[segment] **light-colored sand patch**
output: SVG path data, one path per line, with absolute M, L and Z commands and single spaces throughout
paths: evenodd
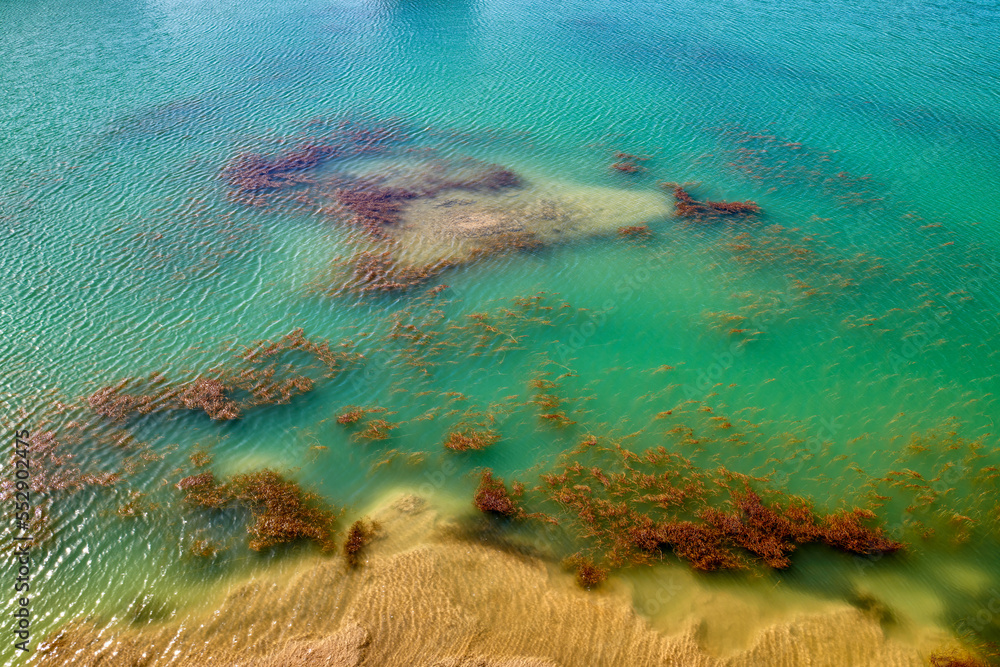
M 382 525 L 383 539 L 373 543 L 362 567 L 349 571 L 340 557 L 306 559 L 291 575 L 260 577 L 234 589 L 222 600 L 184 618 L 141 628 L 114 626 L 104 629 L 81 623 L 68 626 L 39 659 L 43 665 L 348 665 L 354 667 L 436 665 L 452 667 L 653 666 L 846 665 L 887 667 L 925 664 L 921 651 L 885 636 L 878 622 L 847 605 L 832 605 L 825 613 L 799 615 L 758 631 L 745 649 L 721 657 L 705 649 L 705 619 L 692 615 L 678 632 L 660 633 L 634 612 L 629 586 L 611 585 L 589 593 L 570 585 L 571 577 L 537 558 L 472 542 L 441 538 L 440 520 L 431 505 L 411 496 L 392 500 L 370 515 Z
M 672 203 L 665 194 L 655 191 L 638 191 L 537 180 L 523 186 L 492 193 L 474 193 L 448 190 L 430 198 L 416 200 L 406 206 L 399 223 L 383 228 L 389 237 L 398 242 L 396 254 L 401 261 L 421 265 L 444 260 L 465 261 L 479 252 L 492 252 L 497 245 L 517 241 L 535 241 L 545 244 L 561 243 L 596 235 L 612 233 L 620 227 L 663 220 L 671 215 Z

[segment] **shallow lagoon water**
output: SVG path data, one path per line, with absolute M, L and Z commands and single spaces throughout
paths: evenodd
M 4 418 L 10 427 L 77 434 L 76 460 L 105 472 L 140 468 L 115 485 L 51 497 L 52 539 L 38 547 L 34 642 L 72 618 L 160 623 L 235 583 L 288 565 L 302 550 L 257 554 L 242 545 L 242 533 L 176 512 L 173 483 L 195 449 L 209 452 L 217 475 L 278 468 L 344 510 L 344 525 L 399 488 L 429 495 L 459 519 L 474 521 L 470 501 L 479 467 L 529 483 L 587 434 L 627 440 L 630 449 L 664 445 L 704 464 L 764 477 L 831 510 L 889 496 L 878 518 L 910 545 L 905 554 L 870 563 L 820 549 L 801 549 L 786 573 L 696 580 L 752 602 L 776 584 L 816 600 L 847 600 L 864 590 L 892 607 L 902 629 L 932 627 L 976 643 L 998 641 L 996 621 L 970 625 L 997 587 L 997 495 L 988 468 L 998 464 L 996 429 L 998 374 L 998 149 L 996 8 L 986 3 L 869 3 L 851 8 L 810 3 L 630 3 L 327 3 L 308 0 L 283 4 L 172 2 L 61 5 L 18 1 L 1 9 L 3 69 L 2 301 Z M 450 269 L 425 285 L 448 284 L 432 305 L 416 290 L 385 295 L 330 295 L 339 275 L 330 264 L 353 251 L 353 234 L 304 203 L 257 208 L 234 200 L 220 171 L 237 153 L 277 151 L 310 131 L 310 120 L 394 119 L 409 136 L 388 158 L 405 167 L 418 157 L 473 158 L 511 168 L 532 184 L 561 189 L 613 188 L 673 204 L 661 181 L 688 183 L 701 199 L 755 200 L 764 212 L 754 221 L 697 225 L 668 215 L 649 220 L 650 238 L 620 239 L 613 229 Z M 258 408 L 236 422 L 216 423 L 201 413 L 154 414 L 126 424 L 134 449 L 109 444 L 123 432 L 97 420 L 83 399 L 102 386 L 159 372 L 176 379 L 233 358 L 232 348 L 300 328 L 313 338 L 350 339 L 366 359 L 287 404 Z M 388 336 L 394 318 L 461 324 L 540 292 L 554 309 L 550 321 L 518 324 L 523 341 L 478 350 L 463 332 L 422 371 L 411 365 L 413 346 Z M 493 413 L 502 440 L 488 450 L 457 455 L 441 445 L 462 414 Z M 383 406 L 400 425 L 385 442 L 360 443 L 334 419 L 348 405 Z M 651 583 L 686 570 L 668 557 L 662 566 L 611 575 L 635 582 L 635 610 L 669 632 L 677 622 L 647 603 Z M 569 426 L 557 429 L 529 405 L 532 378 L 558 375 Z M 918 492 L 873 481 L 901 468 L 915 471 L 943 494 L 928 514 L 907 512 Z M 196 531 L 208 531 L 231 546 L 207 564 L 183 556 Z M 732 444 L 685 400 L 729 418 L 748 444 Z M 132 521 L 115 514 L 134 491 L 161 506 Z M 645 156 L 643 173 L 623 174 L 609 168 L 617 151 Z M 679 423 L 696 428 L 704 443 L 692 448 L 667 432 Z M 309 175 L 321 181 L 349 165 L 331 161 Z M 558 538 L 554 560 L 573 550 L 572 538 Z M 732 640 L 707 622 L 720 647 Z M 359 169 L 375 162 L 363 155 L 349 164 Z

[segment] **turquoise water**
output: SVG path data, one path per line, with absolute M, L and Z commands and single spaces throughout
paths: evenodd
M 254 555 L 238 541 L 208 565 L 181 558 L 195 530 L 230 535 L 170 510 L 174 482 L 194 449 L 210 452 L 218 476 L 273 466 L 353 515 L 389 488 L 408 487 L 468 499 L 481 466 L 528 481 L 586 434 L 630 438 L 630 448 L 665 444 L 698 462 L 761 476 L 832 509 L 867 502 L 878 478 L 900 468 L 916 471 L 946 492 L 929 513 L 907 512 L 915 494 L 894 486 L 879 518 L 912 546 L 906 555 L 859 569 L 852 558 L 806 552 L 783 580 L 820 596 L 845 597 L 860 580 L 889 598 L 876 579 L 894 575 L 941 601 L 934 609 L 900 608 L 896 612 L 956 630 L 982 609 L 997 581 L 997 487 L 983 469 L 1000 463 L 995 421 L 1000 373 L 1000 217 L 1000 39 L 1000 8 L 978 2 L 738 3 L 243 2 L 58 3 L 17 1 L 0 6 L 2 145 L 0 304 L 3 415 L 8 428 L 50 429 L 68 443 L 82 467 L 127 473 L 117 485 L 49 496 L 52 537 L 38 549 L 34 642 L 68 619 L 94 614 L 121 618 L 146 594 L 168 609 L 183 608 L 197 588 L 243 577 L 288 554 Z M 316 119 L 391 119 L 409 138 L 383 158 L 399 165 L 420 156 L 481 159 L 569 189 L 598 186 L 670 197 L 658 182 L 689 182 L 700 199 L 756 200 L 764 212 L 756 222 L 698 225 L 669 216 L 649 221 L 653 237 L 636 244 L 606 233 L 454 268 L 429 283 L 450 286 L 432 304 L 415 292 L 332 296 L 331 261 L 352 251 L 352 235 L 305 202 L 255 208 L 234 200 L 219 170 L 241 151 L 273 152 L 314 131 Z M 258 408 L 236 422 L 214 422 L 200 412 L 151 415 L 117 427 L 96 418 L 83 399 L 102 386 L 156 372 L 179 380 L 233 358 L 233 347 L 300 328 L 317 339 L 350 340 L 365 358 L 289 404 Z M 549 321 L 510 324 L 521 342 L 478 349 L 470 333 L 446 329 L 541 291 L 554 310 L 535 314 Z M 487 451 L 455 456 L 440 445 L 466 412 L 493 413 L 502 440 Z M 348 405 L 383 406 L 400 425 L 385 442 L 360 443 L 333 418 Z M 393 320 L 428 322 L 450 342 L 423 371 L 408 362 L 416 347 L 389 335 Z M 551 371 L 573 424 L 560 429 L 538 418 L 529 381 Z M 747 444 L 729 444 L 694 406 L 708 406 L 731 421 Z M 114 512 L 135 491 L 162 507 L 130 521 Z M 608 169 L 617 151 L 649 156 L 635 176 Z M 666 432 L 682 423 L 706 440 L 694 449 Z M 965 638 L 975 642 L 1000 641 L 995 619 Z M 957 541 L 955 513 L 973 519 L 972 533 Z M 928 452 L 906 447 L 914 436 L 928 438 Z M 316 169 L 317 179 L 343 167 L 335 162 Z M 364 169 L 376 159 L 359 157 L 348 168 Z

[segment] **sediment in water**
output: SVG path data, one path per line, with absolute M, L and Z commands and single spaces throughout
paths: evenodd
M 610 581 L 591 593 L 578 588 L 569 575 L 545 560 L 517 550 L 499 550 L 476 541 L 456 540 L 453 520 L 440 517 L 426 500 L 406 495 L 385 503 L 370 515 L 382 527 L 379 540 L 369 545 L 364 569 L 345 569 L 342 557 L 305 558 L 290 576 L 266 575 L 229 591 L 223 600 L 164 623 L 135 627 L 73 622 L 39 648 L 40 665 L 200 664 L 307 665 L 488 665 L 497 667 L 556 665 L 832 665 L 913 666 L 925 664 L 928 649 L 905 644 L 885 634 L 877 620 L 846 604 L 824 603 L 813 613 L 795 613 L 754 631 L 747 645 L 726 651 L 708 641 L 703 617 L 692 615 L 674 632 L 659 633 L 633 611 L 633 594 L 624 580 Z M 728 597 L 701 596 L 703 612 L 714 604 L 727 604 Z

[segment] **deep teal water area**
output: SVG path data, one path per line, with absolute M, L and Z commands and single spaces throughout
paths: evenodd
M 998 619 L 972 624 L 999 587 L 997 488 L 989 467 L 1000 464 L 995 420 L 1000 411 L 1000 5 L 986 1 L 738 2 L 323 2 L 79 2 L 10 0 L 0 5 L 0 331 L 0 387 L 5 427 L 55 431 L 87 470 L 132 471 L 112 486 L 45 495 L 52 535 L 36 549 L 34 642 L 69 619 L 95 614 L 145 622 L 190 604 L 193 591 L 269 567 L 288 553 L 253 554 L 229 527 L 171 510 L 175 482 L 192 451 L 207 451 L 218 476 L 268 467 L 283 470 L 352 517 L 392 487 L 470 498 L 480 466 L 529 481 L 586 434 L 628 439 L 628 447 L 668 446 L 697 462 L 761 476 L 833 510 L 887 496 L 879 520 L 911 545 L 906 554 L 860 567 L 854 558 L 808 550 L 781 580 L 820 597 L 847 598 L 864 588 L 888 600 L 899 617 L 937 624 L 975 643 L 1000 641 Z M 234 199 L 220 171 L 239 152 L 273 152 L 311 131 L 310 120 L 344 118 L 391 122 L 406 130 L 407 141 L 387 158 L 403 165 L 415 155 L 485 160 L 572 190 L 600 186 L 671 198 L 659 182 L 686 182 L 701 199 L 755 200 L 764 212 L 753 221 L 692 224 L 672 216 L 648 221 L 654 235 L 635 243 L 608 233 L 461 266 L 428 283 L 450 286 L 432 303 L 416 292 L 329 296 L 331 261 L 351 251 L 351 234 L 308 206 L 253 207 Z M 187 377 L 233 358 L 233 348 L 300 328 L 315 339 L 349 340 L 364 358 L 287 404 L 259 408 L 231 423 L 180 410 L 109 426 L 90 412 L 84 397 L 125 377 Z M 520 343 L 476 349 L 470 332 L 446 329 L 543 291 L 547 322 L 508 322 Z M 487 451 L 456 455 L 440 445 L 449 430 L 476 410 L 493 414 L 501 440 Z M 333 419 L 347 405 L 383 406 L 400 425 L 386 441 L 361 443 Z M 410 363 L 414 346 L 390 335 L 393 321 L 431 323 L 454 341 L 421 370 Z M 559 429 L 523 406 L 539 373 L 570 374 L 558 384 L 571 425 Z M 921 492 L 876 481 L 901 468 L 915 472 L 938 496 L 931 508 L 913 509 Z M 229 540 L 232 547 L 207 564 L 182 557 L 195 534 Z M 735 446 L 697 410 L 704 405 L 729 418 L 746 442 Z M 136 492 L 162 507 L 130 520 L 115 513 Z M 616 151 L 648 156 L 637 175 L 610 170 Z M 668 431 L 681 424 L 696 429 L 702 445 L 686 445 Z M 343 165 L 327 163 L 312 175 L 330 175 Z M 754 595 L 754 581 L 726 584 Z M 20 660 L 3 640 L 5 663 Z

